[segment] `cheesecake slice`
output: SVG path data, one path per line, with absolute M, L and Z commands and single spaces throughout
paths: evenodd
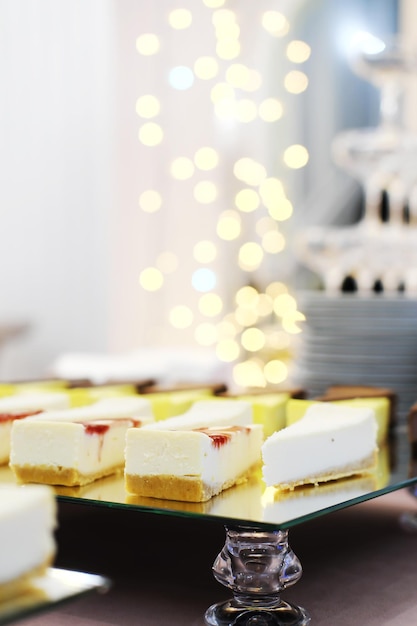
M 67 409 L 70 405 L 69 397 L 66 393 L 52 392 L 27 392 L 8 396 L 0 397 L 0 466 L 9 463 L 10 449 L 10 438 L 13 421 L 25 418 L 32 415 L 39 414 L 47 410 L 54 410 Z
M 42 575 L 53 562 L 56 551 L 56 546 L 54 534 L 57 516 L 55 496 L 52 489 L 44 485 L 27 485 L 21 486 L 1 485 L 0 491 L 0 604 L 24 593 L 30 589 L 32 579 L 36 576 Z
M 19 481 L 71 486 L 80 486 L 123 469 L 126 431 L 130 428 L 137 428 L 154 421 L 149 402 L 141 396 L 122 396 L 100 400 L 92 405 L 54 412 L 49 412 L 17 421 L 12 425 L 10 466 Z
M 128 429 L 126 443 L 125 484 L 128 493 L 139 496 L 194 502 L 204 502 L 224 490 L 245 480 L 261 460 L 261 446 L 263 439 L 263 428 L 259 423 L 242 426 L 237 425 L 223 426 L 197 426 L 193 429 L 167 429 L 147 427 L 140 429 Z
M 263 475 L 266 485 L 284 490 L 307 484 L 317 484 L 358 474 L 364 474 L 376 471 L 377 453 L 377 426 L 373 411 L 369 408 L 333 405 L 329 403 L 320 403 L 310 406 L 300 420 L 270 436 L 262 445 Z

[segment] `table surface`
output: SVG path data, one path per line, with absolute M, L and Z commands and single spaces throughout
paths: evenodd
M 113 579 L 113 586 L 106 595 L 95 594 L 67 604 L 54 611 L 21 621 L 22 626 L 94 626 L 103 625 L 126 626 L 203 626 L 205 611 L 211 603 L 228 598 L 230 594 L 212 576 L 211 565 L 224 543 L 224 528 L 220 522 L 171 517 L 60 503 L 57 566 L 103 574 Z M 305 523 L 290 530 L 290 544 L 303 566 L 303 576 L 297 584 L 283 593 L 284 598 L 305 608 L 312 618 L 312 624 L 323 626 L 362 624 L 369 626 L 400 626 L 417 623 L 417 598 L 415 592 L 417 569 L 417 534 L 404 529 L 404 516 L 417 512 L 417 501 L 407 488 Z

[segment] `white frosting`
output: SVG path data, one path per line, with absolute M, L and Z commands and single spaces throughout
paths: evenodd
M 310 405 L 302 419 L 270 436 L 262 445 L 263 469 L 264 479 L 267 485 L 295 482 L 307 477 L 334 471 L 348 465 L 358 463 L 371 455 L 377 448 L 376 440 L 377 426 L 373 410 L 366 408 L 340 406 L 331 404 Z
M 263 430 L 261 425 L 251 425 L 230 432 L 231 436 L 224 444 L 216 446 L 207 434 L 196 431 L 170 430 L 152 429 L 147 427 L 140 429 L 129 429 L 126 439 L 126 449 L 125 472 L 131 475 L 172 475 L 182 477 L 197 477 L 209 484 L 220 485 L 237 477 L 243 473 L 260 459 L 260 450 L 263 437 Z M 207 430 L 213 433 L 222 433 L 221 427 L 213 427 Z
M 20 393 L 0 398 L 0 414 L 5 414 L 16 415 L 32 411 L 56 410 L 65 409 L 70 406 L 70 402 L 69 395 L 65 393 L 53 392 L 41 392 L 31 393 Z
M 0 398 L 0 414 L 14 416 L 34 411 L 61 410 L 68 410 L 70 403 L 68 394 L 56 392 L 41 392 L 31 393 L 21 393 Z M 10 420 L 0 420 L 0 465 L 8 462 L 10 453 L 10 439 L 12 424 L 12 419 Z
M 1 485 L 0 493 L 0 585 L 17 578 L 37 567 L 42 565 L 55 554 L 55 541 L 53 533 L 56 523 L 56 507 L 54 494 L 51 488 L 44 486 L 27 485 L 19 487 Z
M 85 422 L 90 420 L 109 419 L 120 419 L 131 418 L 140 420 L 143 423 L 149 423 L 154 421 L 151 404 L 149 400 L 140 396 L 117 396 L 119 397 L 104 398 L 89 405 L 73 408 L 61 411 L 49 411 L 29 418 L 30 420 L 41 421 Z
M 145 428 L 158 429 L 162 429 L 189 430 L 195 428 L 201 428 L 213 426 L 250 425 L 253 421 L 253 409 L 251 403 L 245 401 L 212 399 L 196 401 L 186 413 L 157 422 Z

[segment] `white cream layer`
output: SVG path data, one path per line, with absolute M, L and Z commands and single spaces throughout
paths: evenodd
M 89 420 L 108 419 L 106 420 L 131 418 L 147 424 L 153 422 L 154 418 L 150 401 L 144 397 L 138 396 L 118 396 L 120 397 L 104 398 L 97 401 L 92 404 L 60 411 L 51 411 L 30 417 L 31 420 L 42 421 L 49 420 L 47 421 L 68 422 L 84 422 Z
M 55 497 L 52 489 L 46 486 L 24 485 L 26 486 L 0 486 L 0 585 L 13 580 L 42 565 L 54 556 L 56 547 L 53 532 L 56 525 L 56 508 Z
M 371 409 L 325 404 L 309 406 L 304 417 L 292 425 L 273 434 L 262 445 L 263 474 L 266 484 L 270 486 L 286 483 L 296 482 L 308 477 L 332 472 L 349 465 L 359 463 L 372 455 L 377 448 L 376 438 L 377 426 L 374 413 Z
M 201 428 L 215 426 L 248 425 L 253 422 L 253 409 L 251 403 L 246 401 L 232 401 L 227 399 L 223 400 L 203 400 L 195 402 L 188 411 L 180 415 L 156 422 L 147 428 L 156 429 L 190 430 L 194 428 Z
M 105 469 L 123 466 L 126 430 L 131 427 L 131 422 L 127 420 L 97 420 L 91 423 L 99 425 L 108 423 L 109 428 L 104 432 L 94 432 L 90 433 L 82 423 L 57 421 L 41 421 L 29 419 L 14 422 L 12 429 L 11 440 L 10 466 L 28 466 L 39 467 L 48 466 L 74 469 L 85 475 L 95 475 L 101 473 Z
M 235 479 L 260 460 L 260 451 L 263 438 L 263 427 L 257 424 L 229 430 L 225 427 L 224 432 L 231 435 L 224 444 L 217 445 L 208 434 L 196 431 L 170 430 L 153 429 L 147 427 L 140 429 L 129 429 L 126 440 L 126 449 L 125 470 L 126 474 L 144 476 L 170 475 L 178 477 L 196 477 L 211 485 L 220 485 Z M 211 433 L 222 433 L 222 428 L 212 427 L 206 430 Z
M 21 393 L 0 398 L 0 465 L 8 462 L 10 453 L 10 440 L 13 417 L 33 412 L 53 410 L 66 410 L 70 405 L 70 400 L 68 394 L 62 393 L 40 393 Z

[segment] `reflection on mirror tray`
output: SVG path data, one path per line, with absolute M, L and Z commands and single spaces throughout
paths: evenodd
M 54 491 L 60 499 L 113 506 L 118 505 L 151 511 L 161 511 L 172 515 L 191 514 L 201 515 L 224 520 L 237 520 L 255 525 L 277 525 L 281 527 L 323 510 L 360 498 L 364 498 L 378 490 L 382 490 L 390 485 L 395 468 L 395 441 L 379 449 L 378 464 L 375 474 L 330 481 L 316 486 L 298 487 L 291 491 L 280 491 L 272 487 L 266 487 L 262 477 L 261 467 L 254 471 L 244 483 L 234 486 L 205 502 L 187 502 L 130 495 L 126 492 L 123 474 L 119 473 L 80 487 L 55 486 Z M 16 483 L 11 469 L 5 466 L 0 469 L 0 483 Z
M 98 575 L 81 572 L 60 569 L 50 567 L 45 574 L 34 579 L 28 591 L 0 604 L 0 625 L 10 624 L 30 615 L 52 608 L 58 604 L 94 591 L 105 593 L 110 588 L 110 581 L 104 577 Z

